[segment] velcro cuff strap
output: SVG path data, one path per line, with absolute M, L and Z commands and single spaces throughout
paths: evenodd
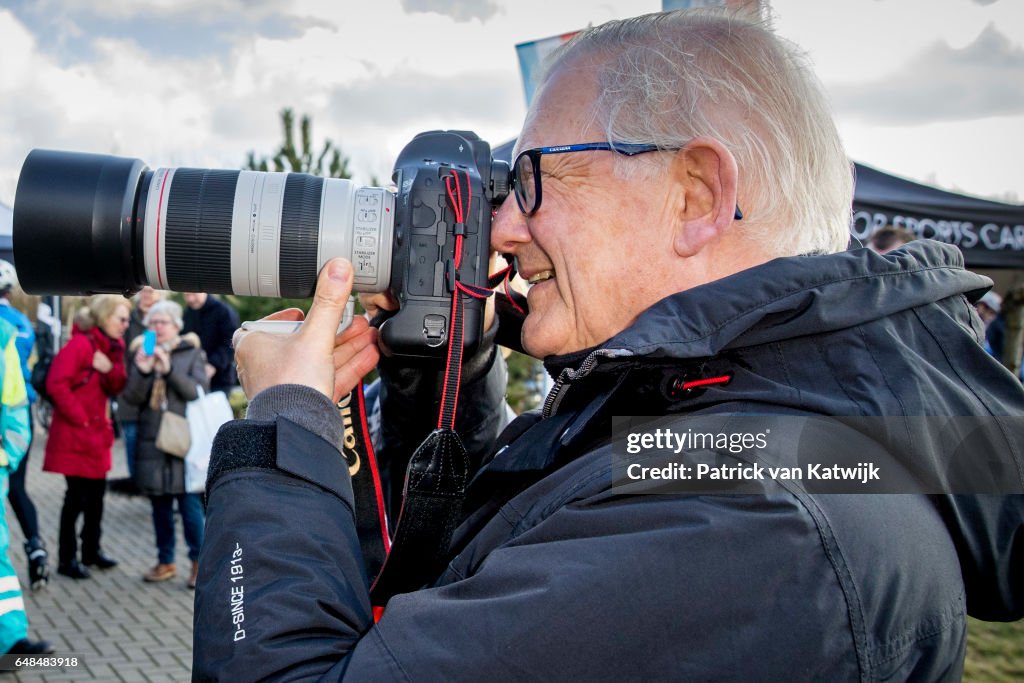
M 276 424 L 272 422 L 259 422 L 251 420 L 234 420 L 223 425 L 219 430 L 213 443 L 206 487 L 207 492 L 211 491 L 217 480 L 226 473 L 241 469 L 253 469 L 276 470 L 276 451 L 277 431 Z
M 286 418 L 280 417 L 274 422 L 259 422 L 251 420 L 236 420 L 223 425 L 214 440 L 206 490 L 210 492 L 219 478 L 233 471 L 244 469 L 259 469 L 283 472 L 318 486 L 333 493 L 354 509 L 354 500 L 349 474 L 343 457 L 337 449 L 320 437 Z

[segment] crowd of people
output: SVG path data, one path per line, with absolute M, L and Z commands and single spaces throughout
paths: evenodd
M 205 520 L 202 493 L 186 491 L 183 457 L 161 450 L 160 429 L 166 412 L 185 417 L 187 403 L 206 391 L 230 391 L 235 381 L 231 335 L 238 326 L 238 315 L 228 304 L 205 294 L 187 294 L 188 314 L 164 292 L 146 286 L 130 300 L 117 295 L 94 295 L 73 313 L 69 338 L 54 354 L 49 315 L 40 315 L 36 325 L 10 302 L 17 287 L 17 273 L 10 263 L 0 260 L 0 344 L 7 351 L 3 359 L 3 450 L 7 460 L 0 463 L 0 472 L 9 486 L 8 499 L 23 530 L 30 588 L 43 590 L 51 580 L 49 553 L 25 479 L 34 430 L 31 405 L 43 399 L 32 385 L 40 386 L 51 407 L 42 470 L 64 476 L 66 485 L 59 526 L 54 532 L 58 540 L 56 573 L 71 580 L 88 580 L 93 570 L 111 570 L 119 564 L 102 546 L 104 501 L 108 487 L 118 493 L 149 498 L 154 532 L 155 565 L 140 578 L 149 583 L 175 578 L 175 503 L 183 524 L 190 563 L 184 585 L 194 589 Z M 49 642 L 27 640 L 27 623 L 16 575 L 5 547 L 0 550 L 0 653 L 35 654 L 53 652 Z M 108 480 L 116 434 L 123 438 L 128 478 Z M 33 376 L 32 357 L 40 369 Z

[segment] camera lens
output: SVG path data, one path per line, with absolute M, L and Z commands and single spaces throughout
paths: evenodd
M 97 155 L 35 150 L 27 157 L 19 181 L 14 210 L 14 257 L 24 289 L 31 293 L 64 294 L 135 291 L 147 284 L 160 289 L 277 297 L 311 297 L 321 265 L 336 255 L 353 261 L 356 291 L 384 291 L 390 281 L 394 196 L 381 188 L 363 187 L 344 179 L 329 179 L 303 174 L 180 168 L 149 171 L 140 160 Z

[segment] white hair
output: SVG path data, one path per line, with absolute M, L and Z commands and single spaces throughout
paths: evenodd
M 835 252 L 847 248 L 853 188 L 852 167 L 844 151 L 824 92 L 799 48 L 774 34 L 767 24 L 755 18 L 711 9 L 653 14 L 604 24 L 582 32 L 552 55 L 545 80 L 560 67 L 579 57 L 597 59 L 599 93 L 593 115 L 610 142 L 651 143 L 666 149 L 678 149 L 697 136 L 710 136 L 720 141 L 735 157 L 739 173 L 739 204 L 745 218 L 736 225 L 773 255 Z
M 173 325 L 180 331 L 184 326 L 182 318 L 182 308 L 178 303 L 172 300 L 165 299 L 156 302 L 150 307 L 145 316 L 143 322 L 144 326 L 149 327 L 153 317 L 158 314 L 162 314 L 168 317 Z

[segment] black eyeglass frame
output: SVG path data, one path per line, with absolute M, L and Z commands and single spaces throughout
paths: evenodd
M 511 185 L 519 208 L 527 216 L 533 216 L 540 207 L 542 199 L 542 186 L 540 164 L 542 155 L 586 151 L 612 151 L 628 156 L 657 151 L 676 151 L 680 148 L 671 147 L 667 148 L 652 144 L 615 142 L 593 142 L 567 145 L 541 147 L 524 150 L 517 155 L 511 171 Z M 525 185 L 521 179 L 520 166 L 524 159 L 529 160 L 535 198 L 531 209 L 526 209 Z M 735 220 L 742 220 L 743 215 L 738 205 L 734 215 Z

